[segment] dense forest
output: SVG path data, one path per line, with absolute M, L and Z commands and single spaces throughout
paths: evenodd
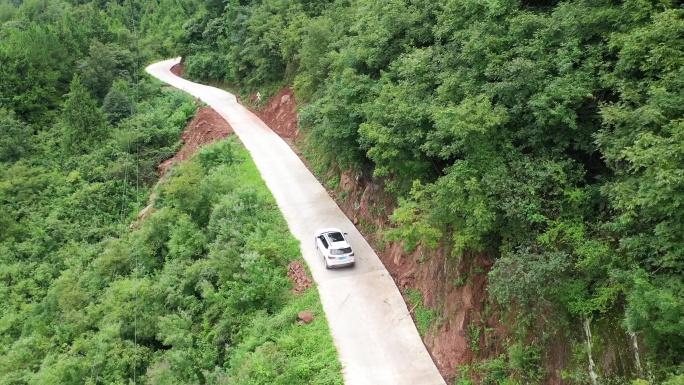
M 614 382 L 639 381 L 678 383 L 684 381 L 684 56 L 684 10 L 677 0 L 441 0 L 348 0 L 326 1 L 286 0 L 208 2 L 206 13 L 185 22 L 181 50 L 189 76 L 244 85 L 247 90 L 272 89 L 291 84 L 301 104 L 299 122 L 316 157 L 332 168 L 373 176 L 400 204 L 392 214 L 395 227 L 385 235 L 389 241 L 402 241 L 409 251 L 419 245 L 449 249 L 453 258 L 482 253 L 496 258 L 489 275 L 489 294 L 505 313 L 517 319 L 515 335 L 528 342 L 530 335 L 562 334 L 569 324 L 590 325 L 601 319 L 614 319 L 611 327 L 645 348 L 644 360 Z M 491 383 L 540 382 L 544 375 L 527 376 L 505 366 L 497 375 L 484 378 Z M 596 383 L 595 373 L 582 373 L 567 378 L 575 382 Z M 544 348 L 547 341 L 539 337 L 529 344 L 527 353 Z
M 175 55 L 184 35 L 183 22 L 205 12 L 202 4 L 193 1 L 103 2 L 32 0 L 0 3 L 0 281 L 0 384 L 189 384 L 212 383 L 251 384 L 342 384 L 341 369 L 316 290 L 292 294 L 293 282 L 286 276 L 288 262 L 301 259 L 299 248 L 252 161 L 237 140 L 231 139 L 205 147 L 190 161 L 177 166 L 160 181 L 156 167 L 180 148 L 179 136 L 200 105 L 185 93 L 167 88 L 142 73 L 141 68 L 155 59 Z M 305 308 L 317 316 L 310 324 L 298 325 L 296 315 Z M 151 195 L 155 197 L 144 219 L 137 218 Z
M 597 378 L 590 368 L 566 373 L 568 383 L 683 383 L 684 372 L 684 7 L 678 0 L 318 0 L 182 0 L 98 2 L 44 0 L 4 1 L 0 5 L 0 252 L 0 383 L 122 383 L 143 375 L 147 381 L 269 383 L 274 372 L 286 371 L 290 383 L 342 382 L 334 366 L 323 369 L 293 350 L 298 333 L 287 335 L 285 345 L 275 345 L 265 330 L 289 328 L 292 309 L 284 304 L 278 270 L 296 255 L 271 255 L 268 242 L 229 232 L 224 221 L 249 220 L 234 211 L 274 205 L 263 191 L 219 178 L 217 168 L 248 168 L 234 143 L 211 149 L 178 171 L 160 191 L 156 213 L 135 232 L 125 232 L 157 178 L 154 167 L 176 150 L 178 134 L 195 109 L 191 101 L 140 76 L 140 66 L 154 59 L 183 55 L 189 77 L 241 85 L 243 92 L 273 93 L 284 85 L 292 85 L 300 104 L 299 123 L 317 163 L 342 172 L 351 169 L 376 181 L 398 202 L 386 240 L 403 242 L 408 252 L 419 245 L 448 250 L 453 259 L 485 254 L 496 259 L 489 274 L 489 293 L 517 340 L 502 357 L 483 357 L 471 379 L 465 373 L 456 384 L 478 382 L 496 384 L 543 383 L 545 376 L 534 361 L 550 342 L 547 336 L 566 334 L 570 324 L 596 325 L 612 319 L 608 326 L 643 347 L 643 363 L 625 369 L 620 378 Z M 230 264 L 226 249 L 215 246 L 233 240 L 241 265 Z M 283 357 L 302 358 L 291 372 L 281 368 Z M 275 228 L 252 224 L 267 240 Z M 586 362 L 587 350 L 580 345 L 571 353 Z M 252 294 L 238 298 L 229 293 L 236 288 Z M 230 192 L 223 198 L 210 195 L 219 188 Z M 250 316 L 222 316 L 231 309 Z M 250 273 L 272 279 L 248 281 Z

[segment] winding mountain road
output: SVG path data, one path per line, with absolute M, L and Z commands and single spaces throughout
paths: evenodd
M 207 103 L 227 121 L 249 151 L 285 218 L 293 235 L 301 242 L 301 250 L 316 282 L 343 370 L 346 385 L 368 384 L 377 385 L 385 384 L 428 385 L 445 383 L 428 353 L 411 318 L 405 303 L 393 280 L 373 250 L 316 179 L 287 144 L 257 117 L 237 102 L 235 96 L 223 90 L 190 82 L 172 74 L 170 68 L 179 62 L 178 58 L 153 64 L 145 69 L 148 73 L 166 83 L 189 93 Z M 356 255 L 356 267 L 327 271 L 315 248 L 313 235 L 315 230 L 323 227 L 337 227 L 348 233 Z

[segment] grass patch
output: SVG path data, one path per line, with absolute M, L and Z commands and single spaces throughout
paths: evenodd
M 254 317 L 248 328 L 243 331 L 245 335 L 244 341 L 234 348 L 229 367 L 229 383 L 234 384 L 333 384 L 343 384 L 341 373 L 341 365 L 337 359 L 337 353 L 329 337 L 330 333 L 320 302 L 318 294 L 315 290 L 309 290 L 303 295 L 292 299 L 280 312 L 271 316 L 262 313 Z M 296 322 L 298 312 L 305 308 L 312 312 L 316 318 L 310 323 L 301 325 Z
M 421 336 L 424 337 L 430 327 L 436 319 L 436 311 L 434 310 L 425 308 L 423 301 L 422 294 L 419 290 L 411 289 L 407 289 L 406 295 L 411 305 L 416 319 L 418 330 Z

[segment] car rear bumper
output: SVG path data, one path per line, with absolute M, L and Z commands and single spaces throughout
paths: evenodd
M 339 260 L 328 260 L 328 265 L 332 268 L 334 268 L 352 266 L 355 264 L 355 260 L 352 258 L 353 259 Z

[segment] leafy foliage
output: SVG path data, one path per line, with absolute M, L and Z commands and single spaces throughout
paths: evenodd
M 97 106 L 96 102 L 90 95 L 82 83 L 79 77 L 75 76 L 71 84 L 69 93 L 63 107 L 61 117 L 60 126 L 62 133 L 62 146 L 67 151 L 79 153 L 86 152 L 97 143 L 105 139 L 107 132 L 105 117 Z
M 22 156 L 27 155 L 31 151 L 33 143 L 30 139 L 33 134 L 31 126 L 20 120 L 16 119 L 14 113 L 0 108 L 0 162 L 13 162 L 19 160 Z
M 126 94 L 122 90 L 112 87 L 104 98 L 101 109 L 108 121 L 112 124 L 118 124 L 122 120 L 129 117 L 133 114 L 134 107 L 132 102 Z
M 436 316 L 436 310 L 432 309 L 427 309 L 424 304 L 422 294 L 419 290 L 411 289 L 407 291 L 406 295 L 411 305 L 413 305 L 414 315 L 416 320 L 419 333 L 423 336 L 428 332 L 435 320 Z
M 118 79 L 131 80 L 132 65 L 133 59 L 130 51 L 120 49 L 119 45 L 114 43 L 104 44 L 96 40 L 89 46 L 89 55 L 78 64 L 78 69 L 84 85 L 95 97 L 102 99 L 106 96 L 113 82 Z

